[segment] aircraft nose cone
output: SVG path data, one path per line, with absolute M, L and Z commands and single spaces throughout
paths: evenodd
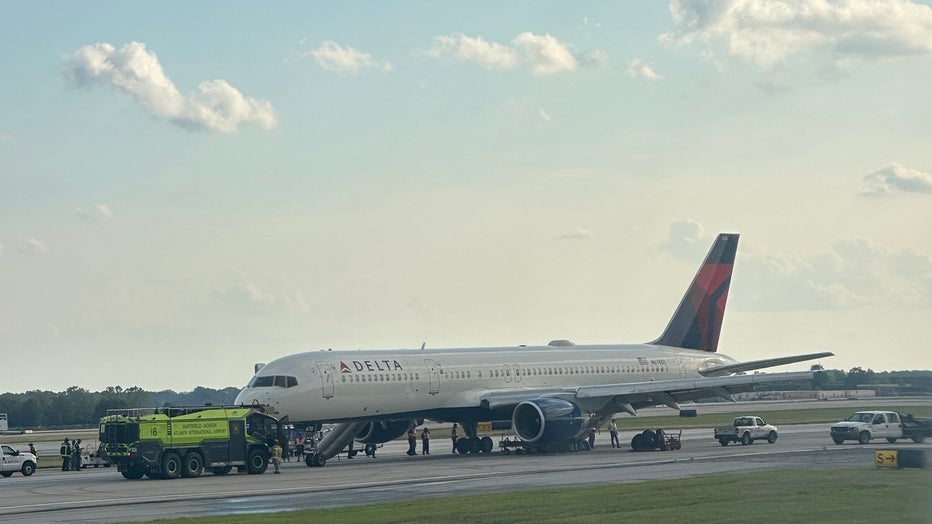
M 235 399 L 234 404 L 239 405 L 245 405 L 252 404 L 254 401 L 258 403 L 257 395 L 251 394 L 245 389 L 239 393 Z

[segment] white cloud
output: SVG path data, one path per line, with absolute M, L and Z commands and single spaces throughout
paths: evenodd
M 355 73 L 364 68 L 381 68 L 386 71 L 392 71 L 392 66 L 388 61 L 381 64 L 370 54 L 348 46 L 344 46 L 334 41 L 326 41 L 316 48 L 307 53 L 327 71 L 343 71 Z
M 876 307 L 932 307 L 932 257 L 908 249 L 897 253 L 873 245 L 865 239 L 846 239 L 833 243 L 827 252 L 799 256 L 767 253 L 748 245 L 739 247 L 736 274 L 741 281 L 741 291 L 735 294 L 736 306 L 749 310 L 845 310 Z M 685 261 L 693 263 L 705 253 L 712 240 L 712 235 L 704 233 L 701 225 L 686 219 L 672 224 L 668 238 L 660 248 Z
M 865 176 L 865 186 L 859 194 L 863 196 L 882 196 L 900 192 L 925 193 L 932 193 L 932 174 L 908 168 L 895 162 Z
M 525 32 L 518 35 L 514 41 L 515 46 L 523 50 L 530 61 L 534 74 L 543 75 L 572 71 L 576 69 L 577 65 L 576 59 L 566 47 L 555 38 L 548 34 L 544 35 L 535 35 L 529 32 Z
M 283 277 L 266 278 L 261 284 L 244 272 L 237 272 L 233 283 L 224 289 L 215 290 L 212 297 L 215 302 L 230 310 L 246 315 L 256 315 L 275 312 L 303 314 L 310 310 L 309 304 L 301 292 L 293 288 Z
M 65 75 L 77 86 L 106 85 L 131 96 L 151 114 L 192 130 L 208 130 L 228 133 L 235 132 L 242 125 L 254 124 L 267 129 L 275 127 L 278 122 L 270 102 L 247 97 L 223 79 L 214 79 L 201 82 L 196 93 L 184 97 L 165 72 L 155 53 L 146 49 L 145 43 L 130 42 L 118 50 L 108 42 L 84 46 L 67 59 Z
M 571 231 L 555 234 L 552 238 L 556 240 L 587 240 L 594 237 L 594 233 L 586 229 L 582 228 L 577 228 Z
M 491 70 L 511 70 L 526 64 L 536 76 L 575 71 L 580 60 L 587 65 L 601 66 L 607 62 L 608 58 L 604 51 L 598 50 L 587 52 L 582 59 L 577 59 L 570 49 L 556 38 L 548 34 L 538 36 L 527 31 L 518 35 L 509 46 L 487 41 L 480 37 L 472 37 L 457 33 L 435 37 L 433 46 L 426 54 L 439 59 L 450 57 L 459 61 L 472 62 Z
M 47 245 L 42 241 L 33 237 L 29 237 L 18 249 L 21 254 L 29 256 L 40 255 L 47 253 Z
M 661 245 L 661 249 L 670 253 L 684 260 L 695 260 L 700 259 L 711 243 L 713 237 L 706 234 L 700 224 L 690 219 L 682 219 L 671 224 L 668 233 L 668 237 Z
M 825 0 L 736 0 L 718 1 L 696 0 L 671 0 L 670 8 L 676 29 L 660 36 L 661 41 L 682 45 L 689 45 L 698 42 L 710 45 L 722 43 L 731 55 L 766 68 L 772 67 L 793 55 L 823 47 L 841 55 L 872 56 L 888 56 L 932 54 L 932 7 L 904 0 L 852 0 L 840 2 Z
M 507 102 L 507 106 L 516 123 L 533 126 L 539 128 L 550 123 L 553 118 L 535 99 L 528 97 L 509 99 Z
M 109 206 L 103 203 L 99 203 L 90 209 L 77 209 L 76 212 L 77 216 L 83 221 L 90 223 L 94 222 L 111 220 L 113 216 L 113 212 Z
M 460 61 L 472 62 L 491 70 L 509 70 L 515 68 L 519 62 L 518 53 L 513 49 L 497 43 L 490 43 L 480 37 L 471 37 L 458 33 L 449 35 L 434 37 L 434 47 L 429 50 L 428 54 L 438 59 L 448 55 Z
M 627 74 L 632 77 L 637 78 L 643 78 L 649 80 L 658 80 L 663 78 L 662 76 L 656 73 L 648 63 L 639 58 L 635 58 L 628 63 Z
M 609 61 L 609 57 L 608 53 L 600 49 L 595 50 L 584 53 L 578 58 L 582 65 L 599 69 L 604 69 L 607 65 Z

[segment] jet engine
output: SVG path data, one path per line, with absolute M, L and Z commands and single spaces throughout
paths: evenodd
M 566 400 L 558 398 L 543 397 L 522 402 L 514 409 L 512 417 L 512 426 L 517 436 L 525 442 L 546 445 L 572 439 L 580 430 L 583 424 L 583 419 L 580 408 L 575 404 Z
M 417 421 L 413 419 L 406 419 L 404 420 L 385 420 L 373 421 L 365 424 L 355 437 L 355 441 L 365 444 L 375 444 L 384 443 L 395 439 L 405 434 L 410 427 L 416 425 Z

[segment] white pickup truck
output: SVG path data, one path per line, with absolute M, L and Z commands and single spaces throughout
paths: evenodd
M 932 422 L 915 418 L 911 415 L 901 416 L 898 412 L 888 411 L 861 411 L 853 414 L 844 421 L 833 424 L 830 431 L 833 441 L 837 444 L 842 444 L 847 440 L 855 440 L 862 444 L 866 444 L 875 438 L 885 438 L 890 443 L 894 443 L 899 439 L 911 439 L 917 443 L 923 442 L 926 437 L 932 435 Z
M 735 418 L 732 425 L 728 426 L 720 426 L 714 428 L 714 438 L 720 442 L 722 446 L 726 446 L 731 442 L 739 442 L 743 445 L 750 445 L 754 440 L 761 439 L 765 439 L 772 444 L 777 440 L 778 434 L 778 430 L 775 426 L 765 423 L 760 417 L 754 416 L 740 416 Z
M 7 445 L 2 445 L 2 462 L 0 462 L 0 474 L 4 477 L 9 477 L 15 472 L 20 472 L 25 476 L 30 476 L 35 472 L 37 465 L 37 460 L 36 456 L 28 452 L 21 452 Z

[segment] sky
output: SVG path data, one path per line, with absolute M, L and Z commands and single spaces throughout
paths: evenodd
M 0 335 L 0 391 L 62 390 L 74 384 L 94 391 L 113 384 L 150 389 L 243 386 L 257 363 L 309 350 L 530 345 L 566 338 L 578 343 L 643 343 L 659 336 L 718 231 L 742 234 L 718 351 L 743 361 L 827 350 L 826 369 L 931 369 L 932 314 L 932 8 L 927 1 L 762 0 L 601 2 L 208 2 L 4 2 L 0 28 Z

